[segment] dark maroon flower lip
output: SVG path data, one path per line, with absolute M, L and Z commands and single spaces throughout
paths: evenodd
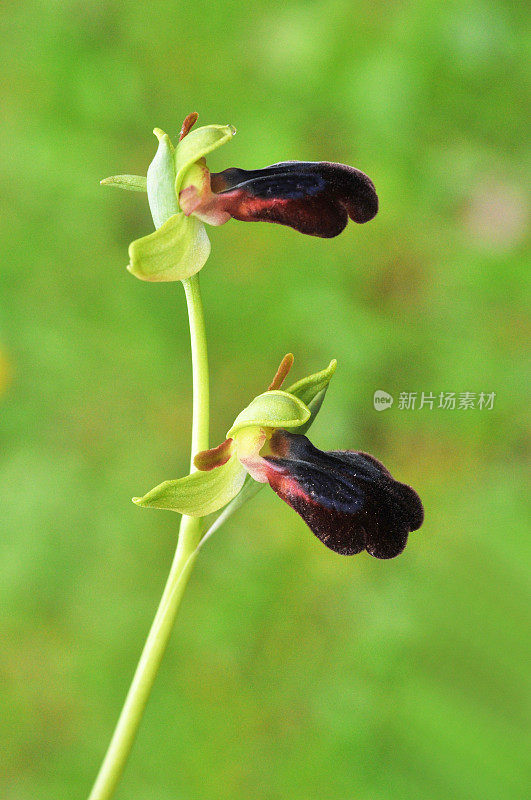
M 257 170 L 230 168 L 218 173 L 211 173 L 211 187 L 215 195 L 215 206 L 236 219 L 246 221 L 266 221 L 289 226 L 302 233 L 325 238 L 335 237 L 345 229 L 349 218 L 358 223 L 364 223 L 372 219 L 378 211 L 378 199 L 374 185 L 368 176 L 355 168 L 342 164 L 327 162 L 308 162 L 290 161 L 276 164 Z
M 273 490 L 299 514 L 317 537 L 328 547 L 339 554 L 352 555 L 365 550 L 372 556 L 382 559 L 392 558 L 400 554 L 406 546 L 409 533 L 422 525 L 424 514 L 420 498 L 412 488 L 395 480 L 381 463 L 368 454 L 352 451 L 323 452 L 314 447 L 305 436 L 278 430 L 273 435 L 270 445 L 272 454 L 265 457 L 267 479 Z

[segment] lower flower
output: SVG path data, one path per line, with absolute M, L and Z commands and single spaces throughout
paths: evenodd
M 292 362 L 292 356 L 285 358 L 269 390 L 256 398 L 240 413 L 222 445 L 198 454 L 195 459 L 196 472 L 178 480 L 165 482 L 134 502 L 142 506 L 168 509 L 193 516 L 204 516 L 222 508 L 239 493 L 248 473 L 256 482 L 269 484 L 276 494 L 298 513 L 321 542 L 335 552 L 344 555 L 353 555 L 365 550 L 374 557 L 384 559 L 395 557 L 405 548 L 409 533 L 422 525 L 424 513 L 420 498 L 412 488 L 395 480 L 384 466 L 370 454 L 354 451 L 322 451 L 313 446 L 304 434 L 318 412 L 335 368 L 335 361 L 325 370 L 300 381 L 283 392 L 280 386 Z

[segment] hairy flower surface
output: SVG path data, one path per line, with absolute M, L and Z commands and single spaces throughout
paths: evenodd
M 270 445 L 272 454 L 265 457 L 266 466 L 264 471 L 271 488 L 300 515 L 314 533 L 327 547 L 342 555 L 354 555 L 365 549 L 370 555 L 383 559 L 395 557 L 405 548 L 409 532 L 419 529 L 423 521 L 423 508 L 419 497 L 412 488 L 395 480 L 384 466 L 371 455 L 354 451 L 340 451 L 324 452 L 316 448 L 305 436 L 279 430 L 273 434 Z

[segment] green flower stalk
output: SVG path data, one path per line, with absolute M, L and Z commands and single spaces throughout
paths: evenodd
M 130 271 L 141 279 L 163 281 L 182 280 L 186 296 L 189 317 L 193 371 L 193 411 L 191 457 L 192 467 L 195 454 L 208 447 L 209 425 L 209 384 L 207 349 L 203 311 L 197 274 L 209 256 L 210 246 L 201 221 L 188 219 L 179 209 L 176 191 L 177 180 L 182 182 L 188 167 L 231 136 L 234 130 L 226 126 L 211 126 L 197 131 L 191 146 L 181 148 L 178 154 L 166 134 L 156 128 L 159 147 L 145 179 L 139 176 L 117 176 L 106 179 L 101 183 L 136 191 L 147 191 L 156 232 L 130 245 Z M 88 800 L 105 800 L 112 796 L 121 776 L 131 749 L 159 666 L 170 636 L 183 592 L 194 564 L 202 531 L 202 519 L 182 516 L 176 552 L 161 600 L 110 744 Z M 180 235 L 167 238 L 168 222 Z
M 241 505 L 266 484 L 301 516 L 310 529 L 327 547 L 345 556 L 365 551 L 378 558 L 393 558 L 404 549 L 409 533 L 422 525 L 423 507 L 414 489 L 395 480 L 381 463 L 368 454 L 353 450 L 324 452 L 313 446 L 305 435 L 319 411 L 336 368 L 335 359 L 326 368 L 283 388 L 294 359 L 291 353 L 284 357 L 271 384 L 238 414 L 223 443 L 209 450 L 209 385 L 206 337 L 198 274 L 208 259 L 211 247 L 204 224 L 220 225 L 232 218 L 245 221 L 265 221 L 286 225 L 304 234 L 328 238 L 341 234 L 349 219 L 361 224 L 373 218 L 379 208 L 373 181 L 354 167 L 326 162 L 284 162 L 253 171 L 231 168 L 219 173 L 209 172 L 205 156 L 230 140 L 236 131 L 229 125 L 210 125 L 192 130 L 198 114 L 186 117 L 176 147 L 162 130 L 154 128 L 159 146 L 145 176 L 115 175 L 100 183 L 128 190 L 146 192 L 155 230 L 130 244 L 128 269 L 137 279 L 153 282 L 182 281 L 188 306 L 193 372 L 193 409 L 190 474 L 166 481 L 133 500 L 142 507 L 168 510 L 182 514 L 176 551 L 163 594 L 112 739 L 88 800 L 108 800 L 114 793 L 130 752 L 188 580 L 201 547 Z M 218 516 L 205 531 L 204 518 L 219 511 Z

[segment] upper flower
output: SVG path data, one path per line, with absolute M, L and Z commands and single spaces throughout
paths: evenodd
M 314 534 L 329 548 L 342 555 L 353 555 L 365 549 L 370 555 L 383 559 L 392 558 L 404 550 L 409 532 L 419 528 L 423 520 L 423 508 L 419 497 L 412 488 L 395 480 L 384 466 L 370 455 L 355 451 L 324 452 L 314 447 L 304 434 L 317 414 L 336 366 L 333 361 L 326 370 L 299 381 L 284 392 L 280 388 L 293 360 L 289 355 L 283 361 L 268 391 L 258 396 L 238 415 L 224 442 L 217 447 L 198 454 L 194 463 L 198 471 L 178 480 L 166 481 L 135 501 L 138 505 L 173 510 L 193 516 L 203 516 L 220 509 L 239 493 L 248 474 L 259 483 L 266 483 L 303 518 Z
M 209 224 L 221 224 L 231 217 L 239 220 L 272 222 L 289 226 L 303 233 L 325 238 L 335 237 L 345 228 L 349 217 L 359 223 L 367 222 L 377 214 L 378 200 L 373 183 L 365 174 L 350 166 L 327 162 L 305 162 L 291 161 L 275 164 L 261 169 L 249 171 L 237 168 L 229 168 L 222 172 L 209 174 L 207 170 L 203 172 L 201 186 L 190 185 L 182 191 L 179 200 L 185 214 L 194 214 Z
M 195 113 L 188 116 L 183 124 L 179 143 L 174 147 L 168 135 L 158 128 L 153 130 L 159 141 L 158 150 L 147 172 L 147 177 L 124 175 L 107 178 L 101 183 L 137 191 L 146 190 L 156 231 L 132 243 L 129 248 L 130 261 L 128 269 L 140 279 L 152 281 L 169 281 L 187 278 L 199 271 L 206 261 L 210 252 L 210 244 L 203 224 L 220 225 L 232 218 L 247 221 L 266 221 L 286 225 L 306 234 L 327 238 L 336 236 L 344 229 L 349 218 L 358 223 L 367 222 L 377 214 L 378 200 L 373 183 L 365 174 L 350 166 L 328 162 L 307 162 L 289 161 L 250 171 L 232 167 L 219 173 L 210 173 L 206 165 L 205 156 L 232 138 L 236 130 L 231 126 L 212 125 L 190 130 L 198 117 Z

